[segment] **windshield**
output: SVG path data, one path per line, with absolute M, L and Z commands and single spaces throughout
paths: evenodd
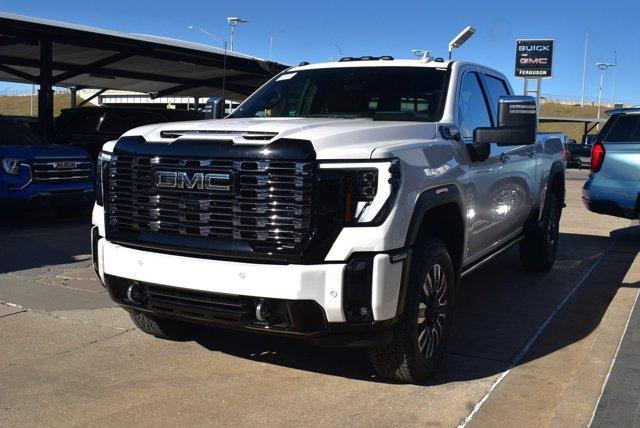
M 102 109 L 95 109 L 90 107 L 88 108 L 82 108 L 63 110 L 56 120 L 56 130 L 61 133 L 68 134 L 81 134 L 85 133 L 90 134 L 95 134 L 100 123 L 105 113 Z
M 264 117 L 329 117 L 352 118 L 368 117 L 375 120 L 420 121 L 437 121 L 441 117 L 445 99 L 444 94 L 448 77 L 448 71 L 423 67 L 361 67 L 341 68 L 316 69 L 285 73 L 266 84 L 228 117 L 235 118 Z
M 28 124 L 20 122 L 7 120 L 0 120 L 0 145 L 43 145 L 48 143 L 45 140 L 33 131 L 31 129 Z

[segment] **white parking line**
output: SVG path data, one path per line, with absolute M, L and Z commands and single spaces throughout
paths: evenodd
M 21 305 L 9 302 L 7 302 L 0 300 L 0 305 L 4 305 L 10 307 L 12 307 L 18 309 L 23 309 L 23 306 Z
M 473 418 L 495 389 L 516 365 L 518 365 L 549 324 L 555 317 L 558 313 L 581 286 L 592 272 L 600 263 L 616 241 L 617 237 L 612 239 L 609 245 L 604 251 L 582 276 L 578 282 L 569 292 L 562 301 L 538 328 L 534 334 L 528 341 L 520 352 L 516 356 L 509 365 L 508 369 L 500 374 L 483 397 L 474 407 L 471 413 L 459 424 L 459 428 L 465 427 Z

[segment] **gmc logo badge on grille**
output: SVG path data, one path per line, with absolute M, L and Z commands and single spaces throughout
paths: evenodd
M 51 164 L 54 169 L 73 169 L 77 168 L 77 162 L 71 161 L 63 161 L 59 162 L 54 162 Z
M 190 177 L 187 172 L 156 171 L 155 176 L 155 186 L 162 188 L 195 189 L 200 190 L 223 191 L 230 191 L 232 182 L 231 174 L 227 173 L 195 173 Z

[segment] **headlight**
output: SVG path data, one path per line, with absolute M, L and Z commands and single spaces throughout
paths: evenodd
M 399 163 L 397 159 L 392 160 L 346 163 L 320 163 L 320 169 L 339 171 L 343 175 L 342 184 L 343 218 L 344 224 L 352 226 L 357 225 L 376 226 L 381 224 L 385 220 L 393 205 L 400 183 L 401 176 Z
M 104 200 L 106 193 L 106 186 L 108 182 L 108 176 L 112 154 L 104 152 L 100 152 L 97 162 L 96 175 L 96 183 L 95 187 L 96 203 L 99 205 L 104 206 Z
M 22 164 L 24 161 L 20 159 L 12 158 L 4 158 L 2 161 L 2 165 L 5 172 L 9 174 L 16 175 L 20 174 L 20 171 Z

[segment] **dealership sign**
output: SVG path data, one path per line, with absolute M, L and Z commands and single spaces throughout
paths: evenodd
M 523 78 L 532 79 L 550 78 L 552 75 L 553 50 L 554 40 L 516 40 L 516 53 L 515 76 Z

